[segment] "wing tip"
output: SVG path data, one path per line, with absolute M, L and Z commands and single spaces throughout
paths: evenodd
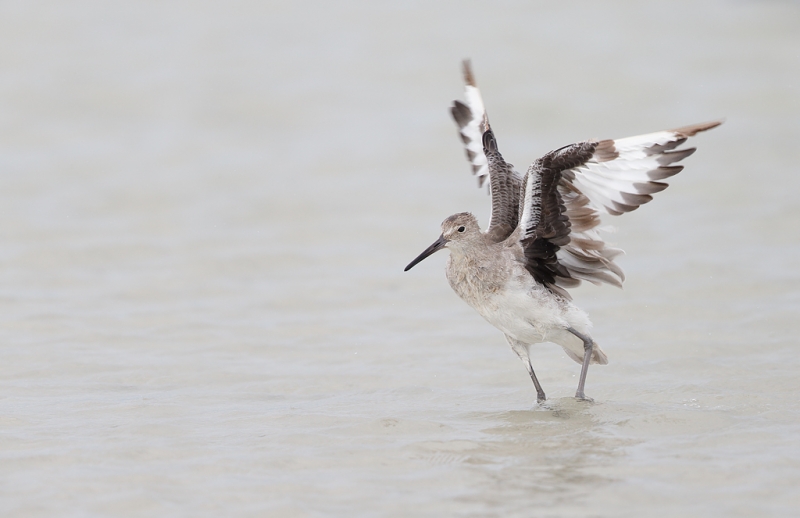
M 676 134 L 682 137 L 691 137 L 696 135 L 697 133 L 709 130 L 718 126 L 725 122 L 725 118 L 714 121 L 694 124 L 685 126 L 671 130 Z
M 477 87 L 472 70 L 471 61 L 468 57 L 467 59 L 462 60 L 462 70 L 464 78 L 465 83 L 470 86 Z

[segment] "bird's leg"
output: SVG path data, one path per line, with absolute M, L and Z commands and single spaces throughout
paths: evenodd
M 535 387 L 537 391 L 537 402 L 541 404 L 546 401 L 546 397 L 544 392 L 535 374 L 531 363 L 528 358 L 527 367 L 528 371 Z
M 508 335 L 505 336 L 512 349 L 523 362 L 525 365 L 533 382 L 537 392 L 537 402 L 541 404 L 541 403 L 545 402 L 546 398 L 545 394 L 534 372 L 529 356 L 529 345 L 515 339 Z
M 589 366 L 593 351 L 593 346 L 594 344 L 591 338 L 581 333 L 570 327 L 566 329 L 568 331 L 583 341 L 584 345 L 584 357 L 579 381 L 575 397 L 580 400 L 593 401 L 591 398 L 586 397 L 584 392 L 585 382 Z

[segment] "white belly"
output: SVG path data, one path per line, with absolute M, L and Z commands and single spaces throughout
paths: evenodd
M 527 290 L 520 288 L 509 288 L 490 295 L 482 307 L 474 306 L 477 311 L 490 323 L 505 333 L 521 341 L 528 343 L 537 343 L 550 340 L 546 337 L 553 331 L 563 329 L 571 325 L 563 318 L 564 308 L 550 293 L 543 289 L 535 289 Z
M 583 341 L 566 329 L 571 328 L 590 337 L 591 324 L 587 314 L 569 301 L 558 296 L 543 286 L 536 283 L 527 271 L 521 269 L 504 275 L 505 279 L 492 278 L 488 283 L 480 265 L 454 263 L 452 253 L 446 270 L 448 280 L 453 290 L 491 324 L 507 335 L 523 343 L 530 345 L 546 342 L 559 344 L 571 358 L 580 363 L 584 355 Z M 607 358 L 599 347 L 594 347 L 593 363 L 607 363 Z
M 560 300 L 547 289 L 537 286 L 527 289 L 511 286 L 488 296 L 484 301 L 467 302 L 492 325 L 513 338 L 527 344 L 550 342 L 560 345 L 575 359 L 583 358 L 584 346 L 582 340 L 568 331 L 570 327 L 584 334 L 589 335 L 591 324 L 586 314 L 569 301 Z

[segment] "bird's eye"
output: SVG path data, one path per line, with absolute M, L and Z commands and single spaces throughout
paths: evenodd
M 457 230 L 458 232 L 463 233 L 465 231 L 465 227 L 464 226 L 460 226 Z

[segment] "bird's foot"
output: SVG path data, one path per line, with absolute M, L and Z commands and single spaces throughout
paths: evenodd
M 551 403 L 544 398 L 537 398 L 536 402 L 533 406 L 534 410 L 538 409 L 539 410 L 549 410 L 553 409 Z
M 591 398 L 582 393 L 576 393 L 575 398 L 580 401 L 584 401 L 589 403 L 593 403 L 594 402 L 593 398 Z

